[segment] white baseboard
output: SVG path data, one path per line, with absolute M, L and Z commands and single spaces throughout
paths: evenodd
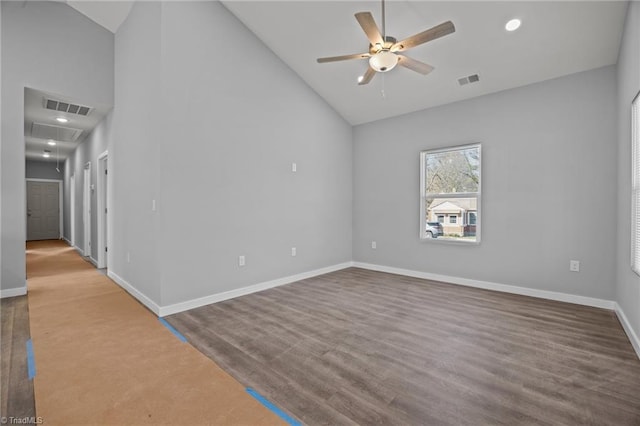
M 298 274 L 256 284 L 241 288 L 211 295 L 166 306 L 160 307 L 160 311 L 159 316 L 162 317 L 218 302 L 246 295 L 309 278 L 310 278 L 354 266 L 352 261 L 343 263 Z
M 608 300 L 575 295 L 545 290 L 542 290 L 490 282 L 423 272 L 392 267 L 358 262 L 353 262 L 354 267 L 424 279 L 444 282 L 453 284 L 485 289 L 546 299 L 571 303 L 613 310 L 616 302 Z
M 135 288 L 125 280 L 109 269 L 107 272 L 108 277 L 130 294 L 154 313 L 159 316 L 160 311 L 160 307 L 148 297 L 141 292 Z
M 2 290 L 0 290 L 0 298 L 7 298 L 26 295 L 27 293 L 27 288 L 25 285 L 24 287 L 14 288 Z
M 639 359 L 640 357 L 640 340 L 628 320 L 624 312 L 617 302 L 615 304 L 615 312 L 620 322 L 632 345 Z
M 73 245 L 70 241 L 65 239 L 65 240 L 68 244 L 71 247 L 82 257 L 84 257 L 84 252 L 78 247 Z

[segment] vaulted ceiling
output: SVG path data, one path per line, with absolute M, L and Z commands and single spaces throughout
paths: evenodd
M 436 69 L 425 76 L 402 67 L 375 76 L 370 85 L 358 86 L 356 79 L 367 69 L 367 59 L 318 64 L 315 58 L 364 52 L 368 50 L 368 40 L 354 17 L 355 12 L 371 11 L 380 28 L 381 24 L 381 1 L 222 1 L 234 14 L 350 123 L 357 124 L 394 116 L 616 63 L 628 3 L 613 1 L 531 1 L 386 1 L 386 33 L 400 40 L 446 21 L 453 21 L 456 32 L 407 51 L 408 56 L 431 65 Z M 506 21 L 518 17 L 523 24 L 517 31 L 509 32 L 505 29 Z M 457 79 L 476 74 L 480 77 L 478 82 L 460 86 Z
M 627 5 L 627 1 L 418 1 L 388 0 L 386 4 L 386 34 L 402 39 L 446 21 L 452 21 L 456 29 L 455 33 L 416 47 L 408 51 L 406 55 L 434 66 L 434 70 L 425 76 L 402 67 L 375 76 L 369 85 L 357 85 L 357 78 L 367 70 L 367 60 L 356 60 L 318 64 L 316 58 L 364 52 L 368 51 L 368 40 L 354 17 L 355 12 L 370 11 L 380 27 L 381 23 L 381 1 L 243 1 L 227 0 L 222 3 L 311 87 L 350 123 L 354 125 L 403 114 L 616 63 L 621 39 Z M 85 5 L 81 12 L 115 32 L 132 2 L 98 2 L 100 7 Z M 516 32 L 505 31 L 506 21 L 518 17 L 523 23 Z M 480 80 L 472 84 L 459 85 L 459 79 L 477 74 Z M 95 3 L 69 1 L 70 6 L 79 7 L 74 3 Z

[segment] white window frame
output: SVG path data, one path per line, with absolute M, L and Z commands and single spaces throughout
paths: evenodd
M 482 148 L 481 143 L 472 143 L 468 144 L 428 150 L 420 152 L 420 221 L 419 236 L 421 241 L 469 245 L 479 245 L 481 241 L 481 220 L 482 216 L 481 212 L 482 186 Z M 479 164 L 478 169 L 479 183 L 477 192 L 440 194 L 426 194 L 426 159 L 427 155 L 435 154 L 452 151 L 469 149 L 470 148 L 477 148 L 479 156 Z M 476 236 L 475 240 L 450 239 L 445 237 L 433 238 L 427 238 L 426 225 L 427 221 L 426 214 L 426 200 L 429 198 L 446 198 L 468 198 L 477 197 L 476 225 Z
M 636 274 L 640 275 L 640 91 L 632 101 L 631 106 L 632 115 L 631 120 L 632 175 L 631 184 L 631 203 L 632 207 L 631 218 L 631 268 Z

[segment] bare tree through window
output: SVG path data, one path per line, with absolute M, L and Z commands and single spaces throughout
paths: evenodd
M 421 227 L 420 236 L 424 239 L 434 238 L 433 227 L 439 223 L 437 239 L 444 240 L 479 243 L 480 239 L 481 148 L 480 143 L 462 146 L 427 151 L 421 152 Z

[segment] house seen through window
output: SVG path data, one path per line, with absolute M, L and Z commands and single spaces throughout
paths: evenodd
M 452 241 L 474 243 L 480 242 L 481 150 L 480 143 L 462 146 L 425 151 L 420 153 L 421 167 L 421 190 L 420 235 L 421 239 L 431 239 L 437 241 Z

